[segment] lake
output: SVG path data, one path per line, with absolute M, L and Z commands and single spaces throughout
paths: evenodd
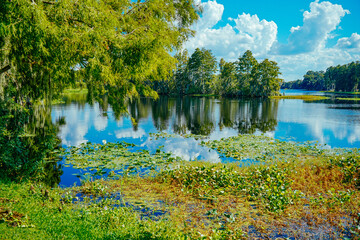
M 315 94 L 326 95 L 331 99 L 309 102 L 296 99 L 269 99 L 265 100 L 257 99 L 236 99 L 209 97 L 185 97 L 179 98 L 161 97 L 156 101 L 145 98 L 135 101 L 127 106 L 128 114 L 118 114 L 109 106 L 102 109 L 98 103 L 89 104 L 83 99 L 68 100 L 66 104 L 53 105 L 51 113 L 53 123 L 61 121 L 58 135 L 62 142 L 63 147 L 74 146 L 87 142 L 102 143 L 103 141 L 112 142 L 123 141 L 136 144 L 140 147 L 154 152 L 158 146 L 163 145 L 166 152 L 170 152 L 187 160 L 193 160 L 197 159 L 217 162 L 226 160 L 216 152 L 202 147 L 193 138 L 174 138 L 151 141 L 148 133 L 164 132 L 168 133 L 206 135 L 210 139 L 219 139 L 244 134 L 264 134 L 281 140 L 301 142 L 316 141 L 328 148 L 360 147 L 360 101 L 339 100 L 355 96 L 291 90 L 284 90 L 285 95 Z M 63 168 L 64 173 L 61 177 L 61 184 L 67 186 L 79 181 L 72 175 L 78 171 L 70 168 Z

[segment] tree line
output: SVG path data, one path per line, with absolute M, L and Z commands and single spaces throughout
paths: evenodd
M 299 80 L 287 82 L 284 82 L 281 86 L 281 88 L 288 89 L 300 89 L 322 91 L 352 92 L 356 92 L 359 91 L 360 75 L 360 62 L 358 61 L 342 65 L 328 67 L 326 71 L 309 71 L 304 75 L 303 80 Z
M 283 80 L 278 76 L 282 75 L 276 62 L 266 59 L 259 63 L 255 58 L 249 49 L 234 62 L 227 62 L 223 59 L 218 63 L 215 57 L 210 50 L 203 48 L 201 49 L 197 48 L 189 58 L 187 49 L 175 55 L 177 61 L 176 68 L 168 78 L 157 81 L 152 81 L 148 83 L 154 90 L 160 94 L 164 94 L 169 95 L 174 94 L 178 95 L 199 94 L 215 94 L 225 96 L 258 97 L 267 97 L 279 94 L 280 86 Z

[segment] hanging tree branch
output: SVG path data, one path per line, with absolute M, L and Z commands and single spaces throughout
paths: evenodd
M 0 75 L 6 72 L 11 69 L 11 66 L 9 65 L 6 66 L 0 69 Z

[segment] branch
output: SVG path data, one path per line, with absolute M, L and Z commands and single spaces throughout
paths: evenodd
M 44 4 L 55 5 L 56 3 L 56 2 L 42 1 Z
M 0 75 L 6 72 L 12 68 L 10 67 L 12 66 L 8 65 L 6 66 L 1 69 L 0 70 Z
M 85 22 L 81 20 L 72 18 L 70 16 L 69 20 L 75 22 L 81 23 L 89 27 L 89 28 L 93 28 L 94 26 Z

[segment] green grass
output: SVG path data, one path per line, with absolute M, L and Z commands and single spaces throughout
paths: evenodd
M 68 89 L 64 89 L 63 94 L 86 94 L 88 93 L 88 89 L 86 88 L 74 88 L 76 89 L 70 88 L 66 88 Z
M 285 96 L 281 95 L 282 96 L 273 96 L 270 98 L 277 99 L 298 99 L 306 101 L 313 101 L 329 99 L 329 97 L 314 95 L 289 95 Z
M 360 92 L 343 92 L 329 91 L 320 91 L 322 92 L 329 93 L 344 94 L 351 94 L 356 95 L 360 94 Z
M 336 98 L 339 100 L 353 101 L 360 101 L 360 98 Z
M 124 143 L 86 144 L 61 153 L 66 156 L 66 162 L 85 171 L 93 168 L 101 172 L 105 166 L 117 169 L 134 169 L 134 175 L 116 175 L 109 179 L 93 180 L 90 174 L 81 186 L 62 189 L 58 188 L 50 189 L 39 183 L 0 183 L 0 227 L 1 237 L 7 239 L 54 239 L 63 238 L 92 239 L 230 239 L 275 238 L 276 234 L 303 239 L 310 239 L 325 233 L 325 237 L 337 239 L 345 237 L 356 238 L 360 236 L 358 217 L 360 210 L 360 155 L 358 149 L 325 149 L 314 143 L 301 144 L 279 141 L 263 136 L 243 135 L 209 142 L 205 137 L 188 135 L 184 137 L 196 137 L 201 145 L 206 146 L 236 160 L 233 164 L 198 162 L 187 162 L 175 159 L 159 150 L 154 154 L 143 152 L 132 153 L 126 148 L 130 145 Z M 136 175 L 136 169 L 144 165 L 150 169 L 162 165 L 164 167 L 148 175 Z M 242 164 L 243 159 L 252 159 L 258 164 L 248 165 Z M 153 134 L 151 138 L 174 137 L 168 134 Z
M 217 97 L 221 95 L 216 94 L 189 94 L 189 96 L 198 97 Z

